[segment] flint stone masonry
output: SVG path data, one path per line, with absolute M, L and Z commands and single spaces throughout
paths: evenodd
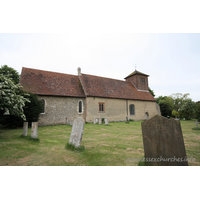
M 28 122 L 24 122 L 23 125 L 23 136 L 27 136 L 28 126 Z
M 83 118 L 79 117 L 80 118 L 75 119 L 75 121 L 74 121 L 72 129 L 70 138 L 69 143 L 74 145 L 76 148 L 80 146 L 81 145 L 82 137 L 84 129 L 85 122 Z
M 157 115 L 152 118 L 141 123 L 142 129 L 143 141 L 145 157 L 147 159 L 158 159 L 159 162 L 149 162 L 150 165 L 155 165 L 155 166 L 159 165 L 166 166 L 187 166 L 189 162 L 185 161 L 181 162 L 180 160 L 186 160 L 186 154 L 184 142 L 181 128 L 180 121 L 178 121 L 172 118 L 168 119 L 162 116 L 158 115 Z M 169 159 L 169 161 L 167 160 L 163 160 L 165 159 Z M 174 158 L 172 159 L 170 161 L 170 158 Z
M 32 122 L 31 136 L 32 138 L 36 139 L 38 136 L 38 122 Z

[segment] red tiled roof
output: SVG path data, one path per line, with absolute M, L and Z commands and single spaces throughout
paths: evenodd
M 39 95 L 49 95 L 62 96 L 81 97 L 85 97 L 85 95 L 80 83 L 78 76 L 59 73 L 33 69 L 23 67 L 22 70 L 20 81 L 21 85 L 22 85 L 24 90 L 30 92 L 35 93 Z
M 83 83 L 83 88 L 87 96 L 114 98 L 127 99 L 141 100 L 156 101 L 154 97 L 152 96 L 150 92 L 140 91 L 139 91 L 135 88 L 131 82 L 129 82 L 113 79 L 101 77 L 90 75 L 83 74 L 80 76 L 81 80 L 82 85 Z

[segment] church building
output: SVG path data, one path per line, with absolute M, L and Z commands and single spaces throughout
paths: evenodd
M 109 122 L 125 121 L 127 117 L 133 120 L 142 120 L 150 118 L 157 114 L 160 114 L 160 109 L 154 98 L 149 91 L 148 86 L 148 75 L 142 73 L 136 70 L 125 78 L 125 81 L 86 74 L 81 73 L 81 69 L 78 67 L 78 75 L 72 75 L 33 69 L 23 67 L 20 80 L 20 83 L 25 91 L 33 93 L 36 93 L 43 102 L 44 107 L 38 122 L 40 126 L 62 124 L 73 124 L 73 121 L 78 117 L 82 117 L 87 122 L 94 122 L 94 118 L 107 118 Z

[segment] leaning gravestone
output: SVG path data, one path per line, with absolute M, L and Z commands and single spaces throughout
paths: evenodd
M 180 122 L 172 118 L 168 119 L 162 116 L 158 115 L 157 115 L 152 118 L 141 123 L 142 129 L 143 141 L 145 157 L 146 162 L 147 162 L 151 165 L 155 165 L 155 166 L 159 165 L 166 166 L 186 166 L 188 165 L 185 148 L 182 132 Z
M 80 118 L 75 119 L 75 121 L 74 121 L 72 129 L 70 138 L 69 143 L 74 145 L 76 148 L 80 146 L 81 144 L 82 137 L 84 128 L 85 122 L 83 118 L 79 117 Z
M 27 136 L 28 126 L 28 122 L 24 122 L 23 125 L 23 136 Z
M 31 136 L 32 138 L 36 139 L 38 136 L 38 122 L 32 122 Z

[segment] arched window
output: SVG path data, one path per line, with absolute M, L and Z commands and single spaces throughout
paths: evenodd
M 135 107 L 132 103 L 129 107 L 130 113 L 130 115 L 135 115 Z
M 82 101 L 80 100 L 78 105 L 79 105 L 78 109 L 79 113 L 82 113 Z
M 42 105 L 42 112 L 40 113 L 45 113 L 45 100 L 43 99 L 41 99 Z

